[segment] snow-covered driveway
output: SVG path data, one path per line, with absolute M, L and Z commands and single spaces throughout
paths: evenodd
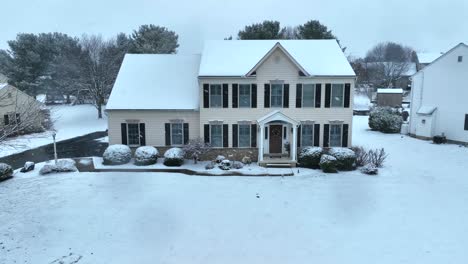
M 386 135 L 365 131 L 366 117 L 356 117 L 354 143 L 368 146 L 385 147 L 390 156 L 385 169 L 376 177 L 363 175 L 357 172 L 326 175 L 319 172 L 293 177 L 203 177 L 157 173 L 83 173 L 46 176 L 19 177 L 0 184 L 0 263 L 76 263 L 147 263 L 465 263 L 468 259 L 468 172 L 468 149 L 451 145 L 437 146 L 424 141 L 393 135 Z

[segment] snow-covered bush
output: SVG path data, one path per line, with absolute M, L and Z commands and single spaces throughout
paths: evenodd
M 11 177 L 13 173 L 13 170 L 11 166 L 5 163 L 0 163 L 0 180 L 2 180 Z
M 206 143 L 203 138 L 199 138 L 195 139 L 189 140 L 189 142 L 185 145 L 183 149 L 187 158 L 193 159 L 195 164 L 196 164 L 200 157 L 202 155 L 209 151 L 211 148 L 210 144 Z
M 370 163 L 365 165 L 359 170 L 362 172 L 362 173 L 370 175 L 377 175 L 378 173 L 378 168 L 374 165 Z
M 374 165 L 379 168 L 383 167 L 383 165 L 385 161 L 388 156 L 383 148 L 380 149 L 370 150 L 368 153 L 369 159 L 369 163 Z
M 30 161 L 26 161 L 23 167 L 24 168 L 21 168 L 20 172 L 24 173 L 34 170 L 35 167 L 35 163 Z
M 376 107 L 370 112 L 369 119 L 369 127 L 373 130 L 380 131 L 386 133 L 399 133 L 403 122 L 403 119 L 399 111 L 390 107 Z
M 205 169 L 208 170 L 214 169 L 214 166 L 215 168 L 214 162 L 210 162 L 205 165 Z
M 242 169 L 244 165 L 243 164 L 243 163 L 237 161 L 233 161 L 235 162 L 232 162 L 232 168 L 235 169 Z
M 219 166 L 220 169 L 225 170 L 230 170 L 232 165 L 230 160 L 225 159 L 222 161 L 221 162 Z
M 158 151 L 155 147 L 149 146 L 142 146 L 137 148 L 134 155 L 135 159 L 135 165 L 142 166 L 155 164 L 157 161 L 158 155 Z
M 356 162 L 355 160 L 356 167 L 361 167 L 369 163 L 369 161 L 368 152 L 361 146 L 357 146 L 350 148 L 355 152 L 356 156 Z
M 321 157 L 319 165 L 323 172 L 328 173 L 336 173 L 337 171 L 337 159 L 331 155 L 325 154 L 321 156 Z
M 347 171 L 354 170 L 356 166 L 356 155 L 354 151 L 348 148 L 345 148 L 338 147 L 334 148 L 329 149 L 329 155 L 330 155 L 336 158 L 337 162 L 337 168 L 338 170 Z
M 117 165 L 124 164 L 128 163 L 131 159 L 131 155 L 132 155 L 131 149 L 127 146 L 125 145 L 117 144 L 115 145 L 111 145 L 104 151 L 103 158 L 103 164 L 106 165 Z
M 181 166 L 184 162 L 184 155 L 185 155 L 184 151 L 180 148 L 175 147 L 167 150 L 164 154 L 164 165 L 174 167 Z
M 321 156 L 323 153 L 323 149 L 320 147 L 306 147 L 302 148 L 298 156 L 298 161 L 300 166 L 303 167 L 315 169 L 320 169 L 320 164 L 319 166 Z
M 244 156 L 242 159 L 242 163 L 246 165 L 250 165 L 252 162 L 251 158 L 248 156 Z
M 74 160 L 70 159 L 61 159 L 57 161 L 57 164 L 47 164 L 43 166 L 39 172 L 42 175 L 53 173 L 72 172 L 73 172 L 77 171 L 76 164 Z
M 226 159 L 225 156 L 221 155 L 218 155 L 215 160 L 215 162 L 219 164 L 224 160 Z

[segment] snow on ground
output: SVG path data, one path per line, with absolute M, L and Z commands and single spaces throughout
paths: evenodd
M 404 136 L 367 131 L 367 117 L 359 116 L 354 119 L 354 144 L 373 148 L 384 147 L 389 154 L 387 163 L 378 176 L 369 176 L 354 172 L 331 174 L 299 169 L 301 173 L 293 177 L 205 177 L 168 173 L 76 173 L 41 176 L 33 175 L 16 177 L 0 184 L 0 263 L 255 263 L 465 263 L 468 259 L 466 248 L 468 241 L 468 173 L 468 148 L 451 145 L 438 145 Z
M 354 95 L 354 103 L 353 110 L 358 111 L 369 111 L 371 106 L 371 102 L 367 94 L 363 93 L 360 94 L 356 92 Z
M 57 141 L 68 139 L 98 131 L 105 131 L 107 128 L 107 119 L 106 115 L 103 115 L 103 119 L 97 119 L 97 111 L 95 107 L 91 105 L 77 105 L 73 106 L 69 105 L 58 105 L 56 106 L 51 106 L 51 116 L 55 123 L 54 127 L 57 131 Z M 25 135 L 10 139 L 6 143 L 0 150 L 0 157 L 1 157 L 21 152 L 25 150 L 52 143 L 52 131 L 47 131 L 47 132 Z

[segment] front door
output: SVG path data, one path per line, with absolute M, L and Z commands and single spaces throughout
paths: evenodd
M 270 125 L 269 128 L 269 151 L 270 153 L 281 154 L 282 152 L 282 132 L 283 128 L 282 125 Z

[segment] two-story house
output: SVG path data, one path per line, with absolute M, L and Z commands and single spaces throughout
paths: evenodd
M 339 46 L 335 40 L 240 40 L 236 41 L 206 41 L 202 55 L 126 55 L 107 106 L 110 144 L 123 143 L 131 146 L 150 145 L 162 148 L 184 145 L 189 139 L 201 137 L 213 147 L 213 153 L 221 154 L 239 159 L 246 155 L 262 164 L 283 163 L 296 164 L 298 148 L 306 146 L 341 147 L 352 146 L 352 102 L 355 79 L 355 74 Z

